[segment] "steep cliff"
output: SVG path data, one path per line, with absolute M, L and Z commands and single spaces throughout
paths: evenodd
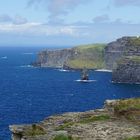
M 129 56 L 122 58 L 117 62 L 117 66 L 116 69 L 113 70 L 112 79 L 113 82 L 118 83 L 139 83 L 140 85 L 140 56 Z
M 64 140 L 62 139 L 69 140 L 103 140 L 127 140 L 132 139 L 136 140 L 140 139 L 140 126 L 139 128 L 140 122 L 140 99 L 138 98 L 136 99 L 116 100 L 110 100 L 106 101 L 104 109 L 94 110 L 88 111 L 86 112 L 68 113 L 60 115 L 52 116 L 39 123 L 30 125 L 16 125 L 10 126 L 10 129 L 12 133 L 12 140 Z
M 69 69 L 80 69 L 84 67 L 88 68 L 89 69 L 103 68 L 104 66 L 104 50 L 105 44 L 93 44 L 89 45 L 86 45 L 74 47 L 69 49 L 51 50 L 46 50 L 39 52 L 38 56 L 38 60 L 34 63 L 32 64 L 36 66 L 47 67 L 63 67 Z
M 105 48 L 105 58 L 106 68 L 108 69 L 112 69 L 116 67 L 116 64 L 117 60 L 118 60 L 123 57 L 126 56 L 131 56 L 135 55 L 136 56 L 140 56 L 140 37 L 123 37 L 119 39 L 118 39 L 115 41 L 108 44 Z

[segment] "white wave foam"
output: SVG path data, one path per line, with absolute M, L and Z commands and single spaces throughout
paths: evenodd
M 33 55 L 35 53 L 29 52 L 25 53 L 22 54 L 24 55 Z
M 62 69 L 58 69 L 59 71 L 64 72 L 69 72 L 69 70 Z
M 79 79 L 75 81 L 78 82 L 84 82 L 85 83 L 96 82 L 96 80 L 82 80 Z
M 30 65 L 23 65 L 19 67 L 23 68 L 32 68 L 34 66 Z
M 105 72 L 112 72 L 112 70 L 102 69 L 98 69 L 94 71 Z

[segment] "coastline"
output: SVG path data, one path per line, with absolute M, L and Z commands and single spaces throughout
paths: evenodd
M 40 123 L 28 125 L 13 125 L 9 126 L 10 129 L 12 133 L 12 140 L 26 140 L 53 140 L 57 137 L 61 136 L 66 137 L 70 140 L 95 140 L 99 139 L 108 140 L 108 139 L 112 140 L 116 139 L 117 140 L 123 140 L 127 138 L 129 138 L 140 137 L 140 130 L 139 126 L 140 116 L 140 108 L 136 108 L 137 104 L 140 104 L 140 98 L 131 98 L 133 99 L 117 100 L 106 100 L 105 104 L 103 109 L 89 110 L 91 111 L 81 112 L 72 112 L 66 113 L 59 115 L 51 116 L 40 122 Z M 131 109 L 132 104 L 129 103 L 133 103 L 133 109 Z M 124 104 L 125 106 L 125 110 L 123 110 L 124 108 Z M 131 117 L 131 119 L 128 118 Z

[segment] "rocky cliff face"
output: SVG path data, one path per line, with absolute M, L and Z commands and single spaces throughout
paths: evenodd
M 60 50 L 52 50 L 54 51 L 50 50 L 46 50 L 39 52 L 38 57 L 38 63 L 39 63 L 41 67 L 62 67 L 64 63 L 65 64 L 68 60 L 68 59 L 72 59 L 77 53 L 75 49 L 64 49 Z
M 118 60 L 123 57 L 126 56 L 134 56 L 132 55 L 140 56 L 140 37 L 123 37 L 119 39 L 118 39 L 115 41 L 108 44 L 105 49 L 105 59 L 106 67 L 107 69 L 111 69 L 115 68 L 117 64 L 117 60 Z
M 114 42 L 108 44 L 106 48 L 105 49 L 105 59 L 106 65 L 108 69 L 113 69 L 112 80 L 113 82 L 118 83 L 140 83 L 140 46 L 140 37 L 123 37 Z
M 38 60 L 34 63 L 33 64 L 34 66 L 49 67 L 63 67 L 67 69 L 80 69 L 84 67 L 86 67 L 89 69 L 91 69 L 102 68 L 104 64 L 103 56 L 104 50 L 105 45 L 103 44 L 92 44 L 94 45 L 89 45 L 79 46 L 72 48 L 68 49 L 54 50 L 47 50 L 41 51 L 38 55 Z
M 116 69 L 113 70 L 112 79 L 113 82 L 118 83 L 139 83 L 140 85 L 140 56 L 128 56 L 130 57 L 125 57 L 121 59 L 118 61 Z
M 140 130 L 139 124 L 140 120 L 140 99 L 138 98 L 139 99 L 117 100 L 116 101 L 110 100 L 106 101 L 104 109 L 94 110 L 88 111 L 86 112 L 68 113 L 60 115 L 52 116 L 41 122 L 36 124 L 28 125 L 16 125 L 10 126 L 10 129 L 12 133 L 12 140 L 59 140 L 63 139 L 70 140 L 98 140 L 96 139 L 105 140 L 124 140 L 126 138 L 135 138 L 133 137 L 139 138 Z

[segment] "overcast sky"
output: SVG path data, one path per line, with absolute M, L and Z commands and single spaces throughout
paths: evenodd
M 29 46 L 60 45 L 66 46 L 72 45 L 92 43 L 106 43 L 114 40 L 117 38 L 124 36 L 136 36 L 140 35 L 140 0 L 0 0 L 0 46 Z

